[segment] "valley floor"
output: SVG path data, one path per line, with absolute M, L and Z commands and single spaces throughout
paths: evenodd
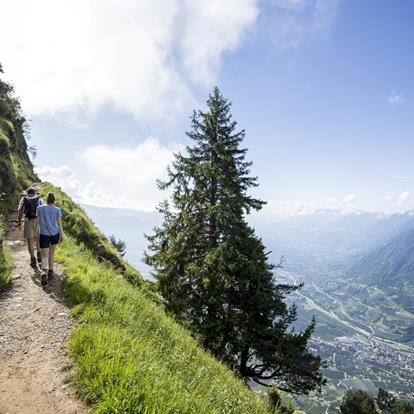
M 25 243 L 21 240 L 22 234 L 14 228 L 9 233 L 7 242 L 10 247 L 15 268 L 11 282 L 0 293 L 0 359 L 1 363 L 0 374 L 0 414 L 32 414 L 41 413 L 78 414 L 87 412 L 86 408 L 77 398 L 75 392 L 67 380 L 69 363 L 65 353 L 68 337 L 68 332 L 73 322 L 68 308 L 65 304 L 60 270 L 59 266 L 54 280 L 44 288 L 40 285 L 40 272 L 30 267 Z
M 312 281 L 306 282 L 304 288 L 294 294 L 292 299 L 298 306 L 299 319 L 303 323 L 315 316 L 317 324 L 315 333 L 311 341 L 311 349 L 325 361 L 327 365 L 323 372 L 328 380 L 328 385 L 324 387 L 323 392 L 310 398 L 301 396 L 294 401 L 309 414 L 324 414 L 337 413 L 344 393 L 348 389 L 362 389 L 373 395 L 377 393 L 380 387 L 397 393 L 400 399 L 414 400 L 414 396 L 412 392 L 414 383 L 414 350 L 412 346 L 389 339 L 391 333 L 379 330 L 374 323 L 362 317 L 358 318 L 358 313 L 354 312 L 352 316 L 348 313 L 347 305 L 356 298 L 351 297 L 344 299 L 337 294 L 344 289 L 333 290 L 327 288 L 327 283 Z M 297 283 L 302 280 L 301 276 L 285 271 L 278 271 L 282 281 L 289 283 Z

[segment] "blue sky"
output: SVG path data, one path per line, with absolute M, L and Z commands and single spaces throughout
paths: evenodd
M 30 10 L 30 2 L 18 0 L 5 6 L 11 17 L 27 9 L 27 23 L 0 27 L 0 56 L 5 69 L 32 120 L 32 144 L 37 145 L 38 155 L 35 161 L 41 176 L 57 183 L 79 200 L 90 204 L 151 210 L 162 195 L 155 188 L 155 179 L 162 175 L 173 153 L 188 143 L 184 134 L 193 108 L 202 107 L 211 87 L 217 84 L 233 104 L 233 115 L 247 134 L 248 157 L 254 162 L 253 173 L 259 176 L 260 186 L 255 192 L 269 203 L 264 214 L 279 216 L 317 208 L 329 208 L 400 211 L 414 208 L 413 134 L 414 96 L 413 74 L 414 70 L 414 5 L 411 1 L 311 0 L 146 1 L 128 2 L 121 6 L 116 2 L 75 1 L 70 3 L 46 1 Z

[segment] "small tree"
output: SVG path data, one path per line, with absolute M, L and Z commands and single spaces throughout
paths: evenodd
M 390 393 L 380 388 L 377 397 L 377 403 L 378 407 L 384 414 L 387 413 L 393 413 L 396 407 L 397 401 L 397 399 Z
M 270 387 L 268 391 L 268 401 L 271 414 L 295 414 L 295 408 L 291 401 L 283 403 L 278 389 L 274 387 Z
M 389 392 L 380 388 L 377 397 L 377 404 L 381 414 L 414 414 L 414 404 L 409 402 L 402 401 L 400 400 Z
M 186 154 L 176 154 L 174 163 L 168 170 L 168 180 L 159 184 L 160 189 L 172 189 L 171 205 L 166 201 L 160 205 L 159 211 L 164 215 L 164 222 L 149 238 L 149 250 L 144 261 L 152 266 L 167 308 L 180 320 L 188 324 L 201 339 L 204 346 L 235 369 L 244 377 L 268 386 L 273 382 L 281 389 L 296 393 L 305 393 L 313 389 L 319 389 L 323 381 L 320 371 L 320 358 L 310 353 L 306 347 L 316 324 L 313 320 L 303 332 L 297 332 L 291 328 L 296 318 L 296 306 L 287 307 L 284 298 L 301 286 L 277 283 L 273 274 L 274 266 L 268 262 L 268 255 L 262 242 L 244 218 L 252 210 L 260 210 L 264 202 L 249 195 L 248 190 L 257 185 L 257 179 L 249 176 L 251 163 L 244 160 L 247 150 L 240 147 L 246 132 L 236 130 L 237 123 L 232 120 L 229 103 L 215 87 L 207 102 L 208 110 L 193 113 L 190 130 L 187 134 L 194 144 L 186 148 Z
M 111 244 L 117 251 L 121 257 L 125 257 L 124 256 L 126 253 L 126 242 L 120 239 L 116 239 L 114 235 L 109 236 L 109 240 Z
M 377 412 L 375 405 L 374 398 L 370 396 L 367 392 L 360 390 L 348 390 L 344 396 L 339 410 L 340 414 L 376 414 Z

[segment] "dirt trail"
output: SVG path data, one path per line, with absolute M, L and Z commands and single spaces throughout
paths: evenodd
M 78 399 L 72 387 L 64 381 L 68 374 L 63 371 L 69 362 L 65 354 L 68 338 L 68 332 L 73 322 L 70 316 L 70 311 L 64 303 L 64 297 L 61 280 L 61 268 L 57 267 L 55 279 L 44 288 L 40 284 L 40 271 L 30 268 L 26 245 L 21 241 L 22 235 L 12 224 L 7 240 L 12 252 L 15 268 L 12 280 L 8 286 L 0 291 L 0 414 L 72 414 L 86 413 L 87 409 Z M 16 219 L 12 215 L 10 222 Z

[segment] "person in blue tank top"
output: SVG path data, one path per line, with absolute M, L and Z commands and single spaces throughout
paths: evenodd
M 47 285 L 47 280 L 53 279 L 54 275 L 54 256 L 56 247 L 59 242 L 63 242 L 63 230 L 61 218 L 62 214 L 60 208 L 55 206 L 55 195 L 52 193 L 48 193 L 47 198 L 47 204 L 38 206 L 36 211 L 37 215 L 36 228 L 39 232 L 39 242 L 42 253 L 42 269 L 41 282 L 42 286 Z

